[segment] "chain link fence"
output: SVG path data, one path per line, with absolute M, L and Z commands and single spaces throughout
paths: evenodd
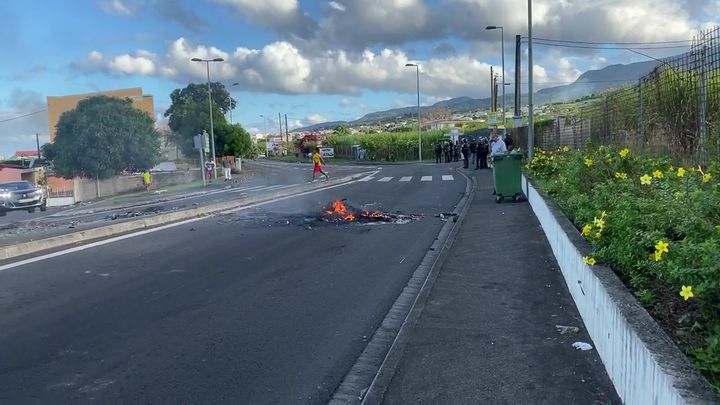
M 566 145 L 575 148 L 584 148 L 587 144 L 612 145 L 630 148 L 654 155 L 669 156 L 677 161 L 685 163 L 705 163 L 720 156 L 720 26 L 701 32 L 693 39 L 690 52 L 658 60 L 658 65 L 650 72 L 639 79 L 636 85 L 606 92 L 598 97 L 577 101 L 568 107 L 568 112 L 547 121 L 536 122 L 535 133 L 535 146 L 544 149 L 555 149 Z M 526 144 L 526 131 L 517 131 L 517 138 L 521 145 Z

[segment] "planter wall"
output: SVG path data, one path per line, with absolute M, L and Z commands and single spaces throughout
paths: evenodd
M 591 247 L 554 203 L 523 176 L 523 190 L 548 239 L 567 285 L 605 367 L 621 399 L 627 404 L 720 404 L 720 398 L 710 384 L 694 367 L 675 344 L 637 301 L 611 269 L 601 265 L 589 266 L 583 263 L 582 258 L 591 252 Z

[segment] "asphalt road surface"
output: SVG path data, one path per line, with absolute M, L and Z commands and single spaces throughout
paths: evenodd
M 165 229 L 78 251 L 17 266 L 0 261 L 0 403 L 83 403 L 89 401 L 117 403 L 325 403 L 358 357 L 444 224 L 436 215 L 453 209 L 465 191 L 466 179 L 446 165 L 409 165 L 383 168 L 377 176 L 340 187 Z M 402 224 L 336 224 L 320 221 L 321 206 L 338 197 L 355 206 L 392 213 L 417 214 L 418 219 Z
M 78 231 L 143 216 L 185 209 L 230 200 L 240 200 L 244 197 L 281 190 L 288 187 L 305 184 L 311 179 L 311 165 L 291 164 L 261 160 L 244 165 L 251 174 L 243 177 L 236 176 L 239 182 L 226 183 L 220 178 L 215 183 L 216 187 L 169 194 L 156 194 L 152 192 L 134 197 L 103 201 L 67 208 L 49 208 L 47 212 L 12 211 L 0 219 L 0 246 Z M 334 177 L 342 177 L 352 174 L 375 170 L 376 166 L 348 166 L 330 164 L 329 169 Z

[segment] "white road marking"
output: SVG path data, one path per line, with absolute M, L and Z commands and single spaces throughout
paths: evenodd
M 368 176 L 359 180 L 361 182 L 368 182 L 374 179 L 374 176 Z
M 394 178 L 392 177 L 384 177 L 377 181 L 382 182 L 389 182 Z
M 427 182 L 432 181 L 432 176 L 422 176 L 421 179 L 422 182 Z
M 445 181 L 453 181 L 454 179 L 453 175 L 442 175 L 442 180 Z
M 412 176 L 406 176 L 404 177 L 403 177 L 398 181 L 403 182 L 410 182 L 412 180 Z
M 219 212 L 202 217 L 193 218 L 157 227 L 94 242 L 64 250 L 22 260 L 4 265 L 0 265 L 0 271 L 7 270 L 65 255 L 109 244 L 123 240 L 156 232 L 176 227 L 211 218 L 218 214 L 224 214 L 237 212 L 282 201 L 331 189 L 353 184 L 363 180 L 351 180 L 345 183 L 339 184 L 275 198 L 268 200 L 224 211 Z

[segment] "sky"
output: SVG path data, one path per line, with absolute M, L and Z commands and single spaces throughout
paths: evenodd
M 419 63 L 421 104 L 426 105 L 457 96 L 489 97 L 490 66 L 501 72 L 501 32 L 484 28 L 489 25 L 504 26 L 506 83 L 512 81 L 514 73 L 514 35 L 527 35 L 527 0 L 196 0 L 27 0 L 1 2 L 0 53 L 4 55 L 0 73 L 0 155 L 10 156 L 17 150 L 35 148 L 35 134 L 39 134 L 41 144 L 48 141 L 46 97 L 141 86 L 146 94 L 153 94 L 158 125 L 163 125 L 171 90 L 206 81 L 206 65 L 189 59 L 222 57 L 226 61 L 210 64 L 211 80 L 225 83 L 238 103 L 231 117 L 252 133 L 278 131 L 278 113 L 287 114 L 291 129 L 319 122 L 356 119 L 369 112 L 416 104 L 416 70 L 405 63 Z M 689 40 L 700 30 L 720 22 L 720 0 L 533 0 L 533 37 L 607 43 Z M 570 83 L 584 71 L 614 64 L 649 60 L 626 50 L 604 50 L 537 45 L 533 46 L 535 89 Z M 642 51 L 654 57 L 668 56 L 688 50 L 673 48 Z M 525 58 L 521 71 L 528 71 Z

